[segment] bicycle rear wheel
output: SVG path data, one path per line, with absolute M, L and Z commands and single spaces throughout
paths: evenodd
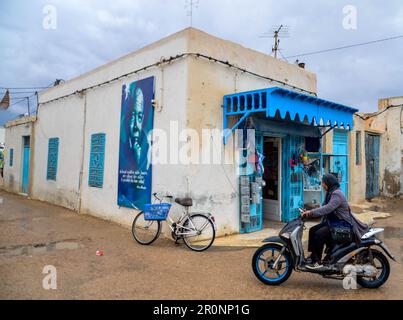
M 182 235 L 184 242 L 188 248 L 192 250 L 197 252 L 201 252 L 206 250 L 210 248 L 213 243 L 215 239 L 215 228 L 213 222 L 208 218 L 204 215 L 200 214 L 195 214 L 197 215 L 190 216 L 183 226 L 187 229 L 183 230 L 184 235 Z
M 132 229 L 132 233 L 133 237 L 139 244 L 144 245 L 151 245 L 159 237 L 161 230 L 161 221 L 149 221 L 145 220 L 144 212 L 140 212 L 136 217 L 133 222 Z

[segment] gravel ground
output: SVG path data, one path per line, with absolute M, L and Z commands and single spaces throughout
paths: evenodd
M 153 245 L 149 247 L 140 246 L 132 240 L 130 231 L 115 224 L 84 215 L 80 215 L 65 209 L 0 191 L 0 254 L 0 299 L 236 299 L 403 299 L 403 271 L 402 264 L 403 234 L 403 200 L 388 200 L 387 205 L 393 217 L 377 221 L 377 226 L 387 227 L 384 239 L 392 251 L 398 258 L 399 263 L 391 263 L 392 269 L 391 277 L 384 287 L 376 290 L 363 289 L 347 291 L 342 288 L 342 283 L 336 280 L 328 280 L 312 274 L 293 273 L 290 279 L 283 286 L 275 288 L 264 286 L 254 276 L 251 267 L 251 259 L 255 249 L 245 248 L 214 247 L 203 253 L 190 252 L 183 244 L 177 246 L 169 240 L 160 239 Z M 56 266 L 57 272 L 57 290 L 46 290 L 42 288 L 43 268 L 48 265 Z M 104 256 L 96 256 L 96 250 L 104 250 Z

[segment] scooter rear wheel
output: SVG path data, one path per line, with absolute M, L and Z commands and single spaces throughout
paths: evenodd
M 280 254 L 283 247 L 281 245 L 273 244 L 266 244 L 258 249 L 255 253 L 252 260 L 252 268 L 255 275 L 261 282 L 267 285 L 273 286 L 277 286 L 287 281 L 291 274 L 292 274 L 292 268 L 293 270 L 291 257 L 287 250 L 281 255 L 279 263 L 276 269 L 271 268 Z
M 375 266 L 379 271 L 378 275 L 374 278 L 368 278 L 360 276 L 357 277 L 357 283 L 361 286 L 365 288 L 372 289 L 376 289 L 382 286 L 388 280 L 390 273 L 390 265 L 388 260 L 383 253 L 377 250 L 371 249 L 375 265 Z

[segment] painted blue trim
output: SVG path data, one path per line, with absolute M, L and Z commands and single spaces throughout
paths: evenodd
M 23 161 L 22 180 L 22 192 L 26 194 L 28 193 L 29 180 L 30 160 L 30 138 L 29 136 L 25 136 L 24 138 L 23 136 L 23 145 L 24 143 L 23 150 Z
M 104 168 L 105 148 L 105 144 L 106 136 L 103 132 L 98 134 L 93 134 L 91 137 L 91 145 L 89 167 L 89 179 L 88 183 L 90 187 L 103 188 Z
M 14 149 L 12 147 L 10 150 L 9 165 L 11 167 L 13 167 Z
M 59 144 L 59 138 L 50 138 L 48 144 L 48 152 L 47 173 L 47 180 L 51 180 L 56 181 L 57 173 L 58 154 Z
M 303 170 L 300 164 L 294 167 L 294 169 L 291 168 L 290 161 L 295 155 L 299 155 L 298 151 L 301 151 L 304 144 L 304 138 L 300 136 L 288 136 L 282 140 L 282 194 L 281 198 L 282 204 L 282 222 L 290 222 L 300 215 L 298 208 L 304 205 L 303 175 Z
M 306 121 L 311 124 L 323 122 L 323 124 L 341 128 L 341 127 L 353 129 L 353 114 L 359 110 L 340 104 L 278 87 L 271 88 L 240 93 L 224 96 L 223 111 L 223 130 L 228 130 L 228 116 L 247 116 L 253 113 L 265 113 L 267 117 L 274 117 L 278 115 L 284 120 L 288 115 L 292 121 Z M 237 128 L 235 127 L 230 130 L 232 132 Z M 228 139 L 224 139 L 225 144 Z
M 345 195 L 348 200 L 349 196 L 349 165 L 348 161 L 349 143 L 349 136 L 348 131 L 344 130 L 334 130 L 333 135 L 333 152 L 332 159 L 333 157 L 332 164 L 332 172 L 340 172 L 342 176 L 342 180 L 340 183 L 341 188 Z
M 224 146 L 225 144 L 226 146 L 228 139 L 231 135 L 239 126 L 251 113 L 252 112 L 248 112 L 239 120 L 235 126 L 228 131 L 224 132 Z

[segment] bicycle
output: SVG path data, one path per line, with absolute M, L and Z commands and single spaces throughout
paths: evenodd
M 185 208 L 177 221 L 174 221 L 169 215 L 170 210 L 172 205 L 168 203 L 162 203 L 163 199 L 173 200 L 173 196 L 165 196 L 161 198 L 155 193 L 152 195 L 159 204 L 149 204 L 145 206 L 144 210 L 139 213 L 133 221 L 132 230 L 132 235 L 137 242 L 142 245 L 150 245 L 158 239 L 161 233 L 162 222 L 169 222 L 169 226 L 173 240 L 177 245 L 179 240 L 183 240 L 186 246 L 190 249 L 197 252 L 201 252 L 210 248 L 215 239 L 216 229 L 217 229 L 214 216 L 209 213 L 189 213 L 189 208 L 193 206 L 193 199 L 189 198 L 176 198 L 174 202 Z

